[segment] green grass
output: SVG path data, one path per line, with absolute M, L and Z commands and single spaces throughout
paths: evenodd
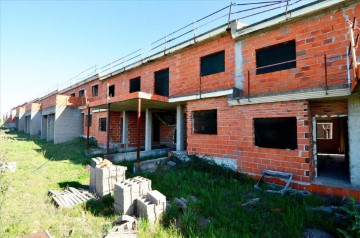
M 141 175 L 151 179 L 153 187 L 166 195 L 169 201 L 173 201 L 175 197 L 183 197 L 196 196 L 196 201 L 190 202 L 186 211 L 178 210 L 173 203 L 171 209 L 166 213 L 162 222 L 153 228 L 145 221 L 141 219 L 139 227 L 140 232 L 139 237 L 301 237 L 305 227 L 314 227 L 322 229 L 336 235 L 337 221 L 324 214 L 306 211 L 306 205 L 322 205 L 331 201 L 314 195 L 304 197 L 294 194 L 290 194 L 283 196 L 252 190 L 255 181 L 245 176 L 220 167 L 203 162 L 197 158 L 193 158 L 189 163 L 182 164 L 172 169 L 163 168 L 157 173 Z M 0 139 L 0 155 L 7 150 L 7 161 L 17 161 L 17 169 L 15 173 L 7 172 L 0 178 L 0 182 L 8 187 L 4 197 L 0 194 L 1 209 L 0 218 L 0 237 L 20 237 L 35 230 L 47 230 L 55 237 L 102 237 L 112 226 L 117 217 L 113 213 L 113 197 L 109 196 L 99 201 L 90 201 L 85 204 L 69 209 L 56 208 L 47 194 L 50 189 L 60 190 L 68 186 L 88 188 L 89 173 L 86 167 L 91 158 L 84 155 L 85 144 L 83 140 L 79 139 L 72 142 L 59 145 L 54 145 L 43 140 L 31 138 L 24 134 L 16 133 L 12 135 L 29 139 L 20 143 L 20 141 Z M 259 202 L 243 207 L 242 204 L 253 198 L 260 198 Z M 127 178 L 132 176 L 132 162 L 123 162 L 128 168 Z M 210 219 L 209 225 L 203 227 L 199 227 L 199 220 Z M 32 172 L 42 166 L 38 171 Z

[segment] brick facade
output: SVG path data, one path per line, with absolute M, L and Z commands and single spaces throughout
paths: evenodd
M 311 152 L 309 148 L 311 143 L 309 119 L 308 102 L 306 101 L 283 102 L 271 104 L 261 104 L 248 106 L 234 107 L 227 107 L 226 97 L 214 99 L 206 99 L 199 101 L 189 102 L 186 107 L 187 119 L 187 146 L 189 154 L 196 154 L 206 156 L 232 158 L 237 160 L 239 170 L 248 173 L 255 175 L 260 175 L 264 169 L 267 169 L 293 173 L 296 181 L 308 183 L 310 179 Z M 255 146 L 253 119 L 263 117 L 296 117 L 297 121 L 297 136 L 298 150 L 279 149 L 263 148 Z M 192 112 L 198 110 L 208 110 L 211 109 L 217 109 L 217 121 L 218 135 L 207 135 L 193 134 L 192 129 Z
M 291 24 L 280 25 L 273 29 L 255 34 L 242 40 L 242 47 L 244 87 L 245 94 L 247 95 L 248 86 L 248 70 L 250 70 L 250 95 L 267 94 L 295 90 L 321 87 L 325 87 L 324 53 L 328 57 L 327 61 L 328 81 L 328 86 L 347 84 L 345 48 L 349 45 L 349 30 L 347 20 L 359 15 L 360 9 L 360 5 L 346 9 L 340 9 L 313 16 Z M 294 39 L 296 43 L 296 68 L 289 69 L 265 74 L 256 75 L 256 50 L 261 48 L 286 42 Z

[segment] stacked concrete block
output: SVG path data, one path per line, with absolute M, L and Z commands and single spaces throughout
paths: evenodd
M 156 190 L 152 190 L 154 191 L 149 191 L 148 194 L 137 199 L 137 215 L 144 218 L 148 219 L 148 221 L 152 224 L 160 220 L 162 216 L 166 209 L 166 197 L 158 191 Z
M 144 195 L 147 195 L 150 190 L 151 192 L 151 180 L 139 176 L 124 180 L 115 184 L 114 197 L 114 205 L 115 213 L 119 213 L 129 215 L 135 214 L 136 210 L 135 211 L 136 203 L 136 199 Z
M 140 188 L 139 194 L 140 192 L 140 196 L 147 195 L 148 192 L 152 190 L 151 184 L 151 180 L 140 176 L 137 176 L 129 180 L 135 183 L 138 183 L 140 187 L 139 190 Z
M 91 162 L 92 167 L 90 167 L 90 190 L 94 191 L 99 196 L 104 196 L 110 194 L 114 192 L 115 182 L 125 181 L 125 174 L 128 167 L 121 166 L 116 166 L 108 162 L 104 161 L 100 158 L 93 158 Z
M 139 184 L 134 183 L 128 180 L 124 180 L 126 181 L 121 181 L 115 184 L 114 195 L 114 207 L 115 213 L 120 213 L 124 215 L 133 215 L 135 212 L 135 206 L 134 202 L 139 196 Z

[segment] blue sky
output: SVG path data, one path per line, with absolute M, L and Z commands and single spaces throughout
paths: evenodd
M 148 48 L 149 43 L 191 22 L 228 5 L 231 1 L 74 1 L 8 1 L 0 0 L 0 44 L 1 113 L 7 112 L 13 107 L 23 103 L 36 96 L 40 95 L 45 91 L 56 84 L 67 80 L 88 68 L 95 65 L 102 66 L 139 48 Z M 214 26 L 226 23 L 226 17 L 214 22 Z M 265 17 L 270 17 L 275 13 L 266 13 Z M 243 0 L 236 3 L 251 2 L 255 1 Z M 303 0 L 301 4 L 312 2 L 310 0 Z M 222 13 L 226 14 L 227 10 Z

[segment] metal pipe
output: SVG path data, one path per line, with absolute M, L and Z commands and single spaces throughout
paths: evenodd
M 250 72 L 248 69 L 248 101 L 250 101 Z
M 196 22 L 195 20 L 193 24 L 194 38 L 194 43 L 196 43 Z
M 137 169 L 139 169 L 140 163 L 140 127 L 141 111 L 141 98 L 138 98 L 138 107 L 137 124 L 137 155 L 136 159 Z
M 202 92 L 202 77 L 200 72 L 200 86 L 199 84 L 200 88 L 200 92 L 199 90 L 200 98 L 201 100 Z
M 327 60 L 326 53 L 324 53 L 324 60 L 325 66 L 324 64 L 325 74 L 325 85 L 326 95 L 328 95 L 328 84 L 327 69 Z
M 90 145 L 89 132 L 90 128 L 89 130 L 90 126 L 90 107 L 88 107 L 87 116 L 87 136 L 86 149 L 88 153 L 90 149 Z
M 111 154 L 110 153 L 109 148 L 110 132 L 110 103 L 108 103 L 107 106 L 107 126 L 106 130 L 107 134 L 107 145 L 106 143 L 107 155 Z
M 230 3 L 229 10 L 228 20 L 228 24 L 227 29 L 230 29 L 230 20 L 231 16 L 232 6 L 233 5 L 231 1 Z
M 348 83 L 348 87 L 351 88 L 351 80 L 350 71 L 350 67 L 349 58 L 347 54 L 346 58 L 347 70 Z M 349 50 L 349 47 L 346 47 L 346 52 L 350 51 Z

